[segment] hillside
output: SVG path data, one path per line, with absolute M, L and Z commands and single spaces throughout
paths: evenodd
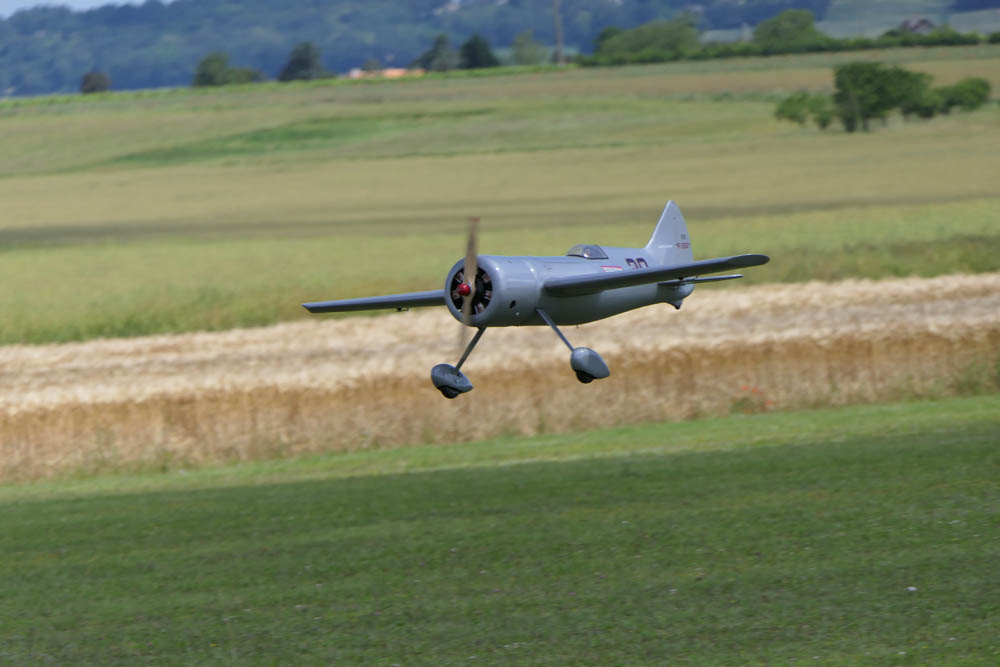
M 41 7 L 17 13 L 0 24 L 0 90 L 22 95 L 77 90 L 81 75 L 92 68 L 109 73 L 115 89 L 126 89 L 188 85 L 198 60 L 211 51 L 226 51 L 234 64 L 255 68 L 274 78 L 294 45 L 307 39 L 320 47 L 325 67 L 341 73 L 372 58 L 387 66 L 406 66 L 430 46 L 436 34 L 447 33 L 455 45 L 477 31 L 496 46 L 508 46 L 519 32 L 532 29 L 537 39 L 552 44 L 553 23 L 550 3 L 420 0 L 401 3 L 388 0 L 298 0 L 278 4 L 263 0 L 178 0 L 168 4 L 151 0 L 140 6 L 111 5 L 78 14 L 64 8 Z M 574 0 L 563 4 L 565 43 L 588 50 L 598 32 L 608 25 L 630 26 L 673 15 L 682 3 L 678 0 L 611 3 L 606 0 Z
M 386 0 L 300 0 L 273 4 L 264 0 L 177 0 L 171 3 L 149 0 L 141 5 L 109 5 L 82 13 L 59 7 L 41 7 L 19 12 L 0 22 L 0 97 L 78 91 L 82 74 L 95 69 L 109 74 L 115 90 L 189 85 L 198 61 L 212 51 L 225 51 L 236 66 L 253 68 L 272 78 L 280 71 L 295 43 L 309 40 L 319 47 L 325 67 L 333 72 L 344 72 L 373 58 L 385 66 L 406 66 L 429 47 L 437 34 L 446 33 L 455 47 L 474 33 L 482 34 L 497 49 L 508 49 L 518 34 L 530 30 L 536 39 L 549 46 L 555 42 L 551 5 L 547 2 L 476 0 L 414 0 L 403 4 Z M 695 7 L 701 28 L 709 39 L 739 39 L 741 25 L 752 25 L 787 8 L 807 8 L 821 21 L 820 28 L 836 36 L 881 31 L 916 13 L 929 16 L 936 22 L 950 21 L 964 29 L 986 30 L 1000 22 L 994 12 L 970 12 L 971 19 L 948 13 L 949 0 L 884 0 L 875 3 L 852 0 L 708 0 L 693 5 L 685 0 L 562 0 L 562 25 L 567 51 L 590 52 L 600 31 L 610 26 L 629 28 Z

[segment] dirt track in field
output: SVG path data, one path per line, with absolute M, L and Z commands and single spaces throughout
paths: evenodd
M 0 347 L 0 478 L 35 477 L 68 468 L 205 462 L 418 442 L 471 439 L 512 432 L 531 433 L 744 410 L 753 411 L 953 392 L 974 383 L 995 385 L 1000 342 L 1000 273 L 935 278 L 777 285 L 724 289 L 701 285 L 678 313 L 664 304 L 565 331 L 572 343 L 597 349 L 611 365 L 612 378 L 582 387 L 569 370 L 567 350 L 547 328 L 490 329 L 464 369 L 477 388 L 471 394 L 447 402 L 429 384 L 429 367 L 458 359 L 458 324 L 442 309 L 427 309 L 375 318 L 317 319 L 257 329 L 40 346 Z

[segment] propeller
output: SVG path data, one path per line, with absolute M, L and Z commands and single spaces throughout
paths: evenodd
M 470 217 L 468 231 L 465 262 L 463 269 L 463 283 L 456 289 L 462 297 L 462 306 L 461 310 L 463 327 L 460 332 L 459 344 L 460 354 L 468 343 L 470 333 L 472 316 L 473 302 L 476 295 L 476 279 L 478 272 L 478 229 L 479 217 Z

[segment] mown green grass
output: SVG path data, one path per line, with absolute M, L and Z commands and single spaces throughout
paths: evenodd
M 525 74 L 484 78 L 446 77 L 391 82 L 245 86 L 223 90 L 114 95 L 53 105 L 0 105 L 0 311 L 0 343 L 58 341 L 263 324 L 303 316 L 299 301 L 434 288 L 462 250 L 466 217 L 483 217 L 483 252 L 502 254 L 560 254 L 579 241 L 631 246 L 644 243 L 666 198 L 677 200 L 687 214 L 698 257 L 747 252 L 768 252 L 774 261 L 747 276 L 755 282 L 940 274 L 998 269 L 997 156 L 992 143 L 1000 124 L 998 108 L 905 125 L 899 120 L 864 137 L 775 122 L 772 98 L 788 88 L 829 86 L 830 72 L 822 58 L 799 57 Z M 1000 85 L 999 48 L 926 50 L 915 67 L 991 73 Z
M 767 664 L 806 661 L 823 664 L 991 664 L 1000 652 L 995 629 L 1000 493 L 995 479 L 1000 422 L 995 397 L 641 426 L 584 434 L 358 454 L 161 475 L 0 488 L 1 612 L 0 659 L 12 664 L 164 662 L 474 664 Z

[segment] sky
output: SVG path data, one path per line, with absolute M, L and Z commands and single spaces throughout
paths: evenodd
M 39 5 L 54 5 L 67 6 L 75 10 L 84 10 L 108 4 L 125 4 L 124 0 L 0 0 L 0 16 L 5 18 L 9 16 L 19 9 L 25 9 Z M 141 4 L 139 0 L 135 0 L 130 4 Z

